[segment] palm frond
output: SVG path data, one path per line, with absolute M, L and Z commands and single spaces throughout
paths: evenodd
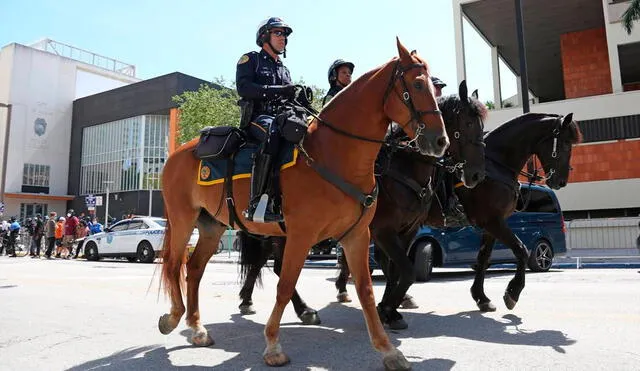
M 631 34 L 634 22 L 640 20 L 640 0 L 632 0 L 627 10 L 623 13 L 622 18 L 622 23 L 624 28 L 628 34 Z

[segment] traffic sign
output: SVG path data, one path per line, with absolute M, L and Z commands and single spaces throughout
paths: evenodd
M 96 196 L 95 199 L 95 206 L 103 206 L 103 197 L 101 196 Z
M 85 202 L 87 206 L 95 206 L 96 204 L 96 198 L 94 195 L 90 194 L 85 197 Z

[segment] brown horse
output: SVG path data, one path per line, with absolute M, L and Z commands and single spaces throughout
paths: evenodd
M 408 369 L 411 365 L 391 343 L 377 314 L 368 265 L 369 224 L 375 212 L 377 189 L 374 173 L 374 164 L 390 121 L 398 122 L 423 155 L 441 156 L 449 145 L 440 111 L 437 106 L 427 63 L 414 52 L 410 53 L 397 39 L 398 57 L 365 74 L 339 93 L 310 125 L 303 147 L 309 157 L 298 157 L 296 165 L 281 173 L 280 179 L 287 234 L 278 225 L 249 222 L 241 216 L 241 212 L 248 203 L 249 182 L 246 178 L 234 181 L 235 211 L 250 233 L 268 236 L 286 236 L 287 240 L 275 304 L 264 331 L 266 345 L 262 358 L 269 366 L 279 366 L 290 362 L 279 343 L 279 330 L 282 314 L 289 301 L 311 245 L 330 237 L 341 238 L 352 273 L 373 347 L 384 355 L 383 361 L 386 368 L 396 370 Z M 217 248 L 226 223 L 230 223 L 229 210 L 220 207 L 225 196 L 223 185 L 204 186 L 197 184 L 199 161 L 192 155 L 198 140 L 194 139 L 181 147 L 167 159 L 163 173 L 163 192 L 167 225 L 163 255 L 162 279 L 167 293 L 171 298 L 171 312 L 160 317 L 159 328 L 164 335 L 170 333 L 178 324 L 185 311 L 182 294 L 186 280 L 187 311 L 186 321 L 193 331 L 192 340 L 195 345 L 207 346 L 213 343 L 200 321 L 198 301 L 198 287 L 206 264 Z M 192 255 L 186 264 L 186 279 L 184 275 L 184 259 L 187 243 L 195 224 L 200 230 L 199 240 Z

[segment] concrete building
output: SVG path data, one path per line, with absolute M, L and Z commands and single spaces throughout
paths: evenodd
M 620 17 L 631 1 L 609 0 L 522 0 L 525 48 L 528 75 L 529 93 L 534 98 L 530 107 L 531 112 L 566 114 L 573 112 L 584 134 L 585 142 L 574 149 L 571 163 L 573 167 L 569 185 L 557 193 L 566 216 L 572 218 L 627 216 L 640 215 L 640 131 L 640 24 L 636 25 L 632 34 L 628 35 L 621 26 Z M 453 0 L 458 83 L 466 78 L 466 59 L 464 45 L 463 19 L 467 20 L 491 48 L 494 93 L 493 102 L 502 102 L 499 59 L 518 77 L 520 72 L 515 4 L 515 0 Z M 512 108 L 497 107 L 490 114 L 485 126 L 490 130 L 522 113 L 521 93 Z
M 67 202 L 75 197 L 68 190 L 70 148 L 72 132 L 72 110 L 74 100 L 86 96 L 139 81 L 135 76 L 135 66 L 51 40 L 46 39 L 30 46 L 14 43 L 4 46 L 0 51 L 0 142 L 2 146 L 0 154 L 0 200 L 5 206 L 4 215 L 23 218 L 53 210 L 62 213 L 66 212 Z

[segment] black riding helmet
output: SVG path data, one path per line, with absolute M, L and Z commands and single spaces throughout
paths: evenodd
M 333 85 L 337 79 L 338 75 L 337 71 L 340 67 L 345 66 L 345 65 L 349 67 L 352 73 L 353 73 L 355 66 L 353 63 L 346 61 L 342 59 L 336 59 L 331 65 L 328 71 L 328 80 L 330 85 Z
M 260 48 L 266 40 L 265 39 L 269 31 L 274 28 L 283 28 L 288 36 L 293 32 L 292 28 L 284 22 L 281 18 L 277 17 L 271 17 L 262 21 L 259 26 L 256 35 L 256 43 Z

